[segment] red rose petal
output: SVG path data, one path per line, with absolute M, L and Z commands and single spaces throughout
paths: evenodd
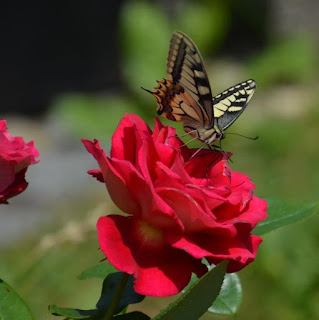
M 95 169 L 91 169 L 93 170 L 88 170 L 88 172 L 87 173 L 91 175 L 97 179 L 99 181 L 103 183 L 105 183 L 103 175 L 101 171 L 102 170 Z
M 97 140 L 94 141 L 94 143 L 88 140 L 82 140 L 83 143 L 88 151 L 92 154 L 99 164 L 106 185 L 109 192 L 110 196 L 116 205 L 124 212 L 130 214 L 134 214 L 139 212 L 139 206 L 128 188 L 126 183 L 121 176 L 113 167 L 103 151 L 100 146 Z M 125 201 L 122 200 L 125 199 Z
M 14 167 L 8 161 L 4 159 L 0 156 L 0 192 L 4 190 L 13 183 L 15 175 Z
M 109 215 L 111 216 L 102 217 L 97 221 L 98 238 L 101 250 L 102 250 L 112 265 L 119 270 L 131 274 L 136 271 L 136 267 L 135 262 L 128 244 L 132 241 L 132 229 L 130 226 L 131 217 L 125 217 L 117 215 Z
M 110 153 L 112 158 L 116 158 L 120 160 L 125 160 L 129 161 L 135 165 L 135 159 L 136 145 L 142 141 L 144 136 L 151 136 L 151 131 L 144 121 L 137 116 L 132 114 L 128 114 L 122 119 L 117 128 L 112 138 L 112 148 Z M 129 139 L 129 141 L 126 140 Z
M 247 249 L 241 248 L 234 249 L 230 254 L 232 257 L 228 265 L 227 270 L 228 273 L 237 272 L 244 268 L 247 265 L 254 261 L 257 253 L 257 250 L 262 241 L 263 240 L 259 237 L 254 235 L 250 235 L 249 240 L 247 240 Z M 226 259 L 226 256 L 220 255 L 222 256 L 218 257 L 219 256 L 207 258 L 207 260 L 211 263 L 218 264 Z
M 175 230 L 176 232 L 181 229 L 181 223 L 170 206 L 164 201 L 161 198 L 155 191 L 154 187 L 140 176 L 134 169 L 134 167 L 129 163 L 114 159 L 110 161 L 114 167 L 124 180 L 129 191 L 136 203 L 140 205 L 138 212 L 132 213 L 133 214 L 143 217 L 143 219 L 159 227 L 174 231 Z
M 177 216 L 181 221 L 184 227 L 186 232 L 192 233 L 206 230 L 208 228 L 212 228 L 216 227 L 216 222 L 214 217 L 211 212 L 205 212 L 198 204 L 193 198 L 179 190 L 171 188 L 157 188 L 157 192 L 162 199 L 173 209 Z
M 12 137 L 7 131 L 5 120 L 0 120 L 0 203 L 7 203 L 7 199 L 8 199 L 24 191 L 28 185 L 24 178 L 28 166 L 39 162 L 35 158 L 39 156 L 39 153 L 34 146 L 33 142 L 25 143 L 23 137 Z
M 27 188 L 28 184 L 25 180 L 25 173 L 27 169 L 26 167 L 24 170 L 22 170 L 16 174 L 13 182 L 4 190 L 0 192 L 0 203 L 7 203 L 7 200 L 19 194 L 25 190 Z
M 135 230 L 135 222 L 132 217 L 113 216 L 101 217 L 98 221 L 97 225 L 99 242 L 102 250 L 112 265 L 114 265 L 117 269 L 130 274 L 133 274 L 136 279 L 134 283 L 134 288 L 136 292 L 151 296 L 166 296 L 176 294 L 182 290 L 189 282 L 192 270 L 192 263 L 189 257 L 182 251 L 170 248 L 164 244 L 157 248 L 152 247 L 148 248 L 140 237 L 137 236 Z
M 217 151 L 188 149 L 179 138 L 175 137 L 175 129 L 163 125 L 157 119 L 153 134 L 143 121 L 134 115 L 127 115 L 121 122 L 113 138 L 111 158 L 107 158 L 97 143 L 85 142 L 88 150 L 98 161 L 101 170 L 90 170 L 92 175 L 104 181 L 115 204 L 126 213 L 133 214 L 129 217 L 111 216 L 101 218 L 98 224 L 99 240 L 102 250 L 114 265 L 121 270 L 133 274 L 135 278 L 135 290 L 143 295 L 166 296 L 179 292 L 188 282 L 192 271 L 201 276 L 208 270 L 201 262 L 201 258 L 206 258 L 208 262 L 217 264 L 224 260 L 229 260 L 228 272 L 233 272 L 241 269 L 255 259 L 258 247 L 262 239 L 250 234 L 255 225 L 266 217 L 266 202 L 252 195 L 255 187 L 247 176 L 230 170 L 227 161 L 231 154 Z
M 143 295 L 163 297 L 177 294 L 189 283 L 193 267 L 192 261 L 186 253 L 180 250 L 166 248 L 166 251 L 162 252 L 162 254 L 157 256 L 145 255 L 143 261 L 138 261 L 138 271 L 136 275 L 136 279 L 134 286 L 135 291 Z
M 267 202 L 264 200 L 254 196 L 248 203 L 244 210 L 238 214 L 238 216 L 226 222 L 229 222 L 227 223 L 241 222 L 245 222 L 245 223 L 250 225 L 250 231 L 261 221 L 262 221 L 266 219 L 268 215 L 266 214 L 267 206 Z

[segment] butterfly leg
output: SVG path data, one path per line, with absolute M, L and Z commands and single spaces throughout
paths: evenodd
M 193 130 L 188 132 L 187 132 L 181 135 L 176 135 L 168 137 L 170 138 L 182 138 L 186 136 L 190 135 L 198 130 Z M 195 139 L 190 140 L 192 141 Z
M 197 138 L 192 138 L 192 139 L 188 141 L 179 147 L 180 148 L 181 148 L 188 145 L 190 143 L 195 140 L 197 140 Z
M 208 145 L 205 143 L 201 146 L 201 147 L 197 149 L 195 153 L 188 159 L 190 160 L 191 159 L 197 154 L 206 146 Z M 195 139 L 198 139 L 196 138 L 193 139 L 189 141 L 189 142 Z
M 223 158 L 225 158 L 228 162 L 228 160 L 233 163 L 233 162 L 222 147 L 221 142 L 221 140 L 219 140 L 219 145 L 209 145 L 209 147 L 212 151 L 216 151 L 216 149 L 219 149 L 223 156 Z

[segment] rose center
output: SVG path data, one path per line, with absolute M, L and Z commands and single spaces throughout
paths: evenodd
M 158 229 L 144 221 L 140 221 L 138 225 L 138 232 L 140 236 L 142 238 L 145 245 L 150 246 L 148 245 L 155 246 L 160 246 L 164 243 L 163 235 L 162 231 Z

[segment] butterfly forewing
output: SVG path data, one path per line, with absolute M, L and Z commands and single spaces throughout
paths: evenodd
M 250 79 L 227 89 L 217 96 L 213 97 L 214 116 L 218 126 L 222 130 L 226 130 L 240 115 L 244 110 L 249 102 L 256 88 L 256 82 Z
M 212 101 L 212 96 L 209 82 L 201 56 L 196 46 L 190 38 L 181 32 L 177 31 L 173 33 L 170 43 L 170 46 L 167 61 L 167 74 L 169 75 L 169 79 L 175 83 L 179 83 L 184 89 L 186 89 L 203 110 L 205 122 L 201 124 L 206 127 L 212 127 L 214 123 L 214 111 Z

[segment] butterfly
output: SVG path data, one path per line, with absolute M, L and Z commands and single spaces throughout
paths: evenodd
M 216 96 L 212 96 L 211 89 L 203 61 L 199 51 L 194 42 L 185 34 L 179 31 L 175 31 L 171 37 L 169 51 L 166 66 L 168 78 L 160 80 L 154 92 L 144 89 L 150 93 L 157 99 L 157 113 L 165 117 L 169 120 L 183 122 L 183 127 L 184 131 L 195 139 L 198 139 L 206 145 L 210 147 L 215 143 L 224 138 L 224 131 L 237 119 L 247 106 L 256 88 L 256 83 L 253 79 L 247 80 L 229 88 Z

